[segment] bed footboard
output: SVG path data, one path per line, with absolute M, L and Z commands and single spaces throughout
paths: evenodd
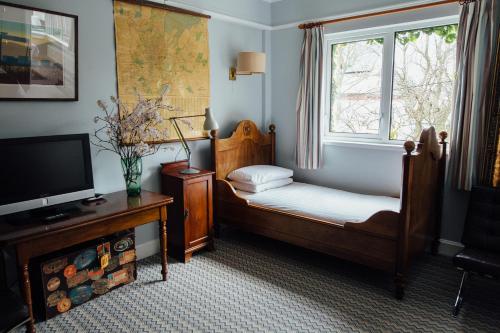
M 398 255 L 395 278 L 397 298 L 402 298 L 404 294 L 404 288 L 406 281 L 406 274 L 410 261 L 416 256 L 424 252 L 430 244 L 434 252 L 439 241 L 441 227 L 442 200 L 445 177 L 447 142 L 446 144 L 447 132 L 439 133 L 440 140 L 438 144 L 434 127 L 424 130 L 417 145 L 412 141 L 405 142 L 404 146 L 406 153 L 403 157 L 403 167 L 400 216 L 398 235 L 398 246 L 397 251 Z

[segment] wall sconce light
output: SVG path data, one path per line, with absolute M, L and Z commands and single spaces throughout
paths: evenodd
M 229 73 L 229 80 L 236 81 L 236 75 L 244 75 L 261 74 L 265 73 L 266 67 L 266 54 L 259 52 L 240 52 L 238 56 L 236 69 L 235 67 L 231 67 Z

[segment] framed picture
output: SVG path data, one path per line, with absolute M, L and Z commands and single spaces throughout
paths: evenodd
M 12 4 L 0 1 L 0 100 L 47 100 L 74 101 L 78 100 L 78 20 L 77 16 Z

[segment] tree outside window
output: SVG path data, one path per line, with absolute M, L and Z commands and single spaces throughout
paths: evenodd
M 393 28 L 369 38 L 355 38 L 331 43 L 330 68 L 329 120 L 327 134 L 345 136 L 353 138 L 362 137 L 387 142 L 394 140 L 417 140 L 423 128 L 434 126 L 437 132 L 450 129 L 453 100 L 453 92 L 456 73 L 455 64 L 456 51 L 457 23 L 406 30 Z

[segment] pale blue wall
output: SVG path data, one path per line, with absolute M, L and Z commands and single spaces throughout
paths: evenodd
M 272 19 L 273 25 L 280 25 L 299 21 L 316 20 L 319 18 L 341 15 L 361 11 L 365 11 L 375 9 L 386 6 L 402 5 L 411 1 L 399 0 L 352 0 L 348 1 L 342 0 L 285 0 L 272 3 Z
M 271 120 L 277 125 L 278 163 L 294 169 L 295 109 L 302 32 L 295 28 L 266 32 L 213 18 L 209 25 L 210 40 L 212 107 L 221 127 L 221 136 L 227 136 L 240 119 L 251 119 L 264 128 Z M 17 0 L 16 3 L 44 8 L 78 15 L 80 20 L 80 102 L 0 102 L 0 137 L 12 137 L 70 133 L 92 132 L 94 128 L 92 120 L 97 110 L 95 101 L 116 93 L 115 60 L 113 38 L 113 22 L 111 0 Z M 334 146 L 329 144 L 325 149 L 325 167 L 317 171 L 296 170 L 297 179 L 353 191 L 393 195 L 399 192 L 401 172 L 400 152 Z M 263 24 L 281 25 L 304 19 L 313 19 L 384 6 L 408 2 L 399 0 L 349 1 L 314 0 L 286 0 L 271 4 L 258 0 L 179 0 L 166 2 L 171 4 L 180 3 Z M 265 50 L 268 56 L 268 74 L 261 76 L 239 77 L 236 82 L 227 81 L 228 67 L 235 62 L 236 53 L 243 50 Z M 94 178 L 97 191 L 109 192 L 124 189 L 118 158 L 106 153 L 97 155 L 94 150 L 93 157 Z M 465 199 L 457 192 L 448 192 L 445 207 L 445 222 L 442 236 L 447 239 L 459 240 L 462 228 Z M 159 163 L 173 160 L 179 147 L 175 145 L 176 151 L 161 151 L 155 156 L 145 160 L 144 189 L 159 191 Z M 194 165 L 208 168 L 210 161 L 208 140 L 192 143 Z M 363 27 L 416 19 L 426 12 L 416 12 L 396 19 L 385 17 L 363 22 Z M 157 229 L 153 226 L 146 226 L 137 231 L 138 242 L 142 243 L 155 238 Z M 456 14 L 456 6 L 429 11 L 436 16 Z M 359 22 L 330 26 L 327 31 L 359 28 Z
M 324 146 L 324 165 L 322 169 L 311 171 L 301 170 L 295 167 L 294 154 L 296 135 L 296 123 L 295 108 L 299 77 L 298 76 L 302 38 L 302 31 L 294 27 L 290 28 L 272 31 L 271 35 L 272 55 L 271 67 L 272 93 L 272 122 L 277 125 L 277 160 L 279 165 L 294 169 L 296 180 L 358 192 L 391 195 L 399 195 L 401 183 L 401 159 L 402 151 L 392 150 L 369 149 L 357 147 L 348 147 L 328 144 Z M 272 4 L 273 25 L 285 24 L 304 18 L 313 19 L 366 9 L 374 4 L 393 5 L 404 1 L 329 1 L 318 0 L 313 2 L 297 0 L 286 0 Z M 458 4 L 408 13 L 340 24 L 326 26 L 326 33 L 366 28 L 458 14 Z M 459 241 L 462 232 L 467 196 L 447 189 L 442 234 L 443 239 Z
M 269 2 L 258 0 L 175 0 L 166 2 L 175 6 L 178 3 L 184 4 L 211 11 L 216 13 L 251 21 L 267 25 L 271 25 L 271 5 Z
M 92 120 L 97 112 L 96 100 L 116 94 L 116 83 L 112 4 L 112 0 L 19 0 L 15 3 L 79 15 L 79 66 L 80 102 L 0 102 L 0 138 L 75 133 L 92 133 L 95 127 Z M 236 82 L 228 81 L 228 68 L 234 63 L 237 52 L 243 49 L 260 51 L 264 44 L 262 31 L 244 26 L 211 19 L 209 25 L 210 60 L 211 70 L 211 106 L 221 128 L 221 135 L 227 135 L 240 119 L 250 119 L 260 124 L 262 120 L 263 110 L 263 76 L 240 77 Z M 119 160 L 116 156 L 106 152 L 97 155 L 93 149 L 93 170 L 96 191 L 106 193 L 124 189 Z M 144 159 L 144 189 L 158 191 L 160 186 L 159 169 L 160 162 L 174 161 L 179 145 L 174 145 L 176 151 L 160 151 L 157 155 Z M 210 167 L 209 142 L 205 140 L 192 143 L 194 166 Z M 153 225 L 140 228 L 137 232 L 137 239 L 139 244 L 155 238 L 157 228 Z M 181 153 L 178 158 L 184 158 Z

